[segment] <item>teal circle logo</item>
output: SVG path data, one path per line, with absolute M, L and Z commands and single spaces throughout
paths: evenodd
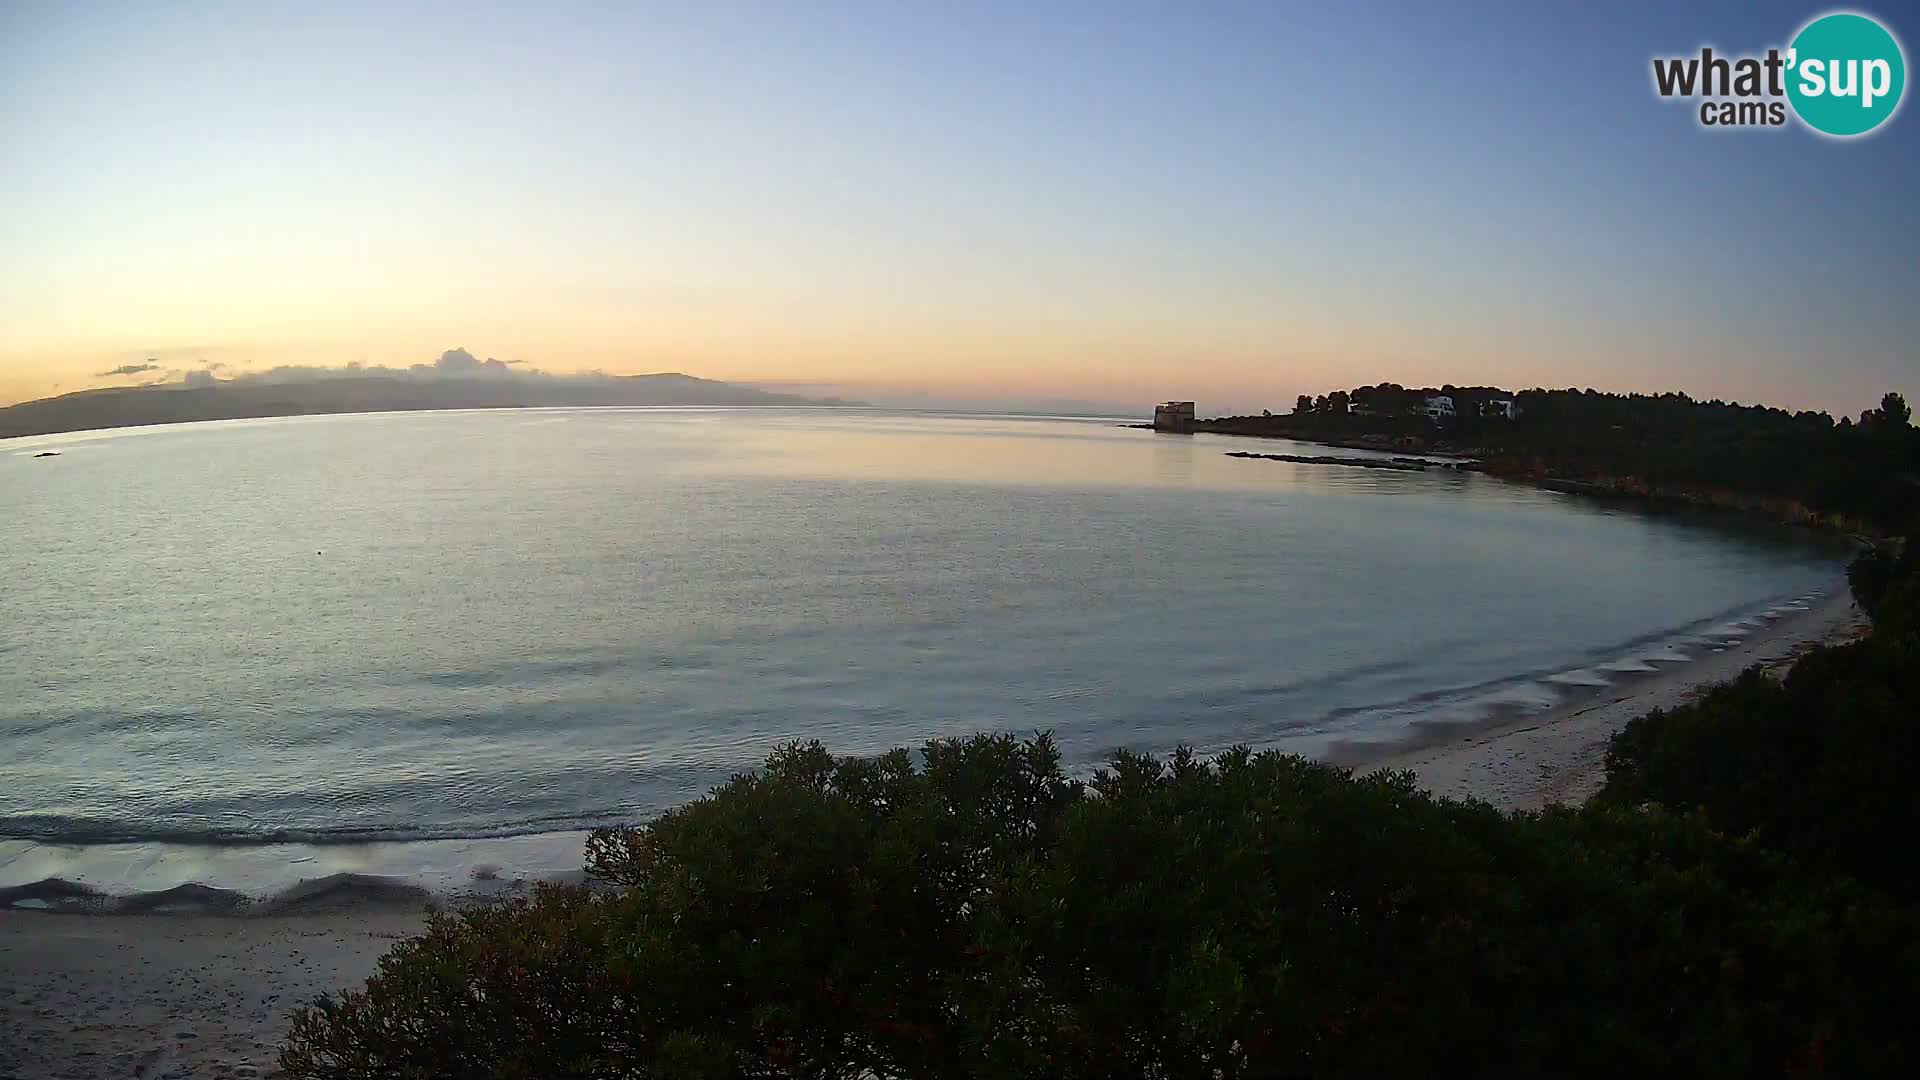
M 1797 115 L 1810 127 L 1829 136 L 1848 137 L 1865 134 L 1888 120 L 1899 107 L 1905 80 L 1904 56 L 1898 41 L 1876 20 L 1856 13 L 1834 13 L 1816 19 L 1801 30 L 1790 45 L 1787 61 L 1787 95 Z

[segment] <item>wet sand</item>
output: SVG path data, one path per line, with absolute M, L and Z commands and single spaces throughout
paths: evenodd
M 397 941 L 418 931 L 424 919 L 418 910 L 362 910 L 278 916 L 179 915 L 90 915 L 0 910 L 0 1078 L 24 1080 L 93 1080 L 97 1078 L 240 1078 L 274 1076 L 279 1044 L 292 1007 L 321 993 L 359 986 L 374 970 L 378 958 Z

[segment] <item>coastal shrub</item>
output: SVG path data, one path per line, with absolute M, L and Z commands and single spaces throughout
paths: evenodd
M 1911 799 L 1912 763 L 1920 758 L 1920 638 L 1876 635 L 1868 640 L 1813 651 L 1801 659 L 1782 683 L 1751 669 L 1734 682 L 1713 688 L 1693 704 L 1635 719 L 1613 738 L 1606 757 L 1607 780 L 1599 799 L 1619 805 L 1658 803 L 1680 811 L 1699 810 L 1719 831 L 1748 837 L 1820 870 L 1850 875 L 1908 901 L 1920 901 L 1920 867 L 1907 857 L 1889 857 L 1885 837 L 1913 835 L 1920 829 L 1920 804 Z
M 1864 552 L 1851 563 L 1848 570 L 1849 583 L 1857 604 L 1873 620 L 1876 631 L 1889 635 L 1920 631 L 1920 553 L 1911 542 L 1898 545 L 1883 544 Z
M 1909 796 L 1912 762 L 1920 759 L 1920 620 L 1920 581 L 1909 546 L 1905 555 L 1871 551 L 1854 562 L 1849 575 L 1858 602 L 1874 619 L 1873 631 L 1861 641 L 1809 650 L 1780 682 L 1751 669 L 1735 681 L 1712 688 L 1695 703 L 1635 719 L 1610 741 L 1601 800 L 1617 805 L 1657 803 L 1681 812 L 1698 811 L 1719 831 L 1752 838 L 1816 870 L 1852 876 L 1908 902 L 1920 902 L 1920 867 L 1905 857 L 1889 857 L 1884 837 L 1913 835 L 1920 827 L 1920 804 Z
M 1756 1074 L 1815 1060 L 1833 1031 L 1856 1032 L 1863 1007 L 1894 1031 L 1883 991 L 1850 989 L 1830 949 L 1854 958 L 1885 936 L 1882 925 L 1834 926 L 1833 906 L 1776 892 L 1782 869 L 1759 849 L 1727 844 L 1694 819 L 1564 812 L 1508 818 L 1484 805 L 1446 802 L 1417 791 L 1410 774 L 1357 779 L 1299 758 L 1234 751 L 1207 765 L 1178 755 L 1168 764 L 1123 756 L 1069 817 L 1052 857 L 1011 884 L 1006 903 L 993 907 L 987 947 L 1023 962 L 1007 966 L 967 1008 L 985 1055 L 980 1072 L 1002 1075 L 1130 1076 L 1419 1075 L 1435 1070 L 1482 1075 Z
M 992 888 L 1049 846 L 1063 810 L 1080 796 L 1049 737 L 1023 741 L 1004 737 L 930 743 L 919 762 L 902 749 L 877 758 L 835 758 L 817 744 L 783 748 L 759 774 L 737 776 L 710 796 L 664 814 L 642 829 L 598 831 L 588 841 L 588 867 L 609 889 L 545 889 L 528 904 L 436 918 L 426 938 L 388 956 L 366 989 L 301 1012 L 282 1062 L 294 1077 L 477 1076 L 943 1076 L 964 1053 L 948 983 L 975 964 L 973 924 Z M 535 1002 L 517 996 L 546 951 L 576 969 L 564 992 Z M 461 1014 L 462 996 L 487 1006 Z M 399 1031 L 416 1043 L 412 1051 L 392 1041 Z
M 430 917 L 424 934 L 394 946 L 364 990 L 319 1000 L 295 1013 L 283 1061 L 290 1075 L 313 1077 L 484 1077 L 517 1078 L 612 1076 L 608 1046 L 619 1037 L 616 1020 L 630 1003 L 615 996 L 619 983 L 611 966 L 626 943 L 619 922 L 609 918 L 605 899 L 579 887 L 541 886 L 529 900 Z
M 1086 785 L 1067 777 L 1051 740 L 977 736 L 870 759 L 833 757 L 817 744 L 784 748 L 766 766 L 640 828 L 596 832 L 587 854 L 599 888 L 544 888 L 526 902 L 435 917 L 426 935 L 392 952 L 366 986 L 301 1011 L 281 1060 L 292 1078 L 591 1076 L 595 1077 L 1338 1076 L 1442 1071 L 1506 1075 L 1857 1073 L 1905 1065 L 1906 973 L 1920 934 L 1908 915 L 1843 882 L 1808 878 L 1756 842 L 1727 840 L 1700 814 L 1608 806 L 1517 817 L 1420 793 L 1409 774 L 1360 776 L 1295 757 L 1233 750 L 1211 761 L 1120 754 Z

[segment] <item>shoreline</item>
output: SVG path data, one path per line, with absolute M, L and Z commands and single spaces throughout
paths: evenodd
M 432 904 L 485 903 L 524 894 L 532 877 L 472 875 L 461 890 L 431 891 L 390 877 L 335 868 L 265 899 L 235 901 L 229 891 L 181 884 L 162 891 L 160 903 L 125 904 L 86 889 L 48 894 L 53 902 L 0 905 L 0 1077 L 244 1078 L 277 1076 L 276 1057 L 293 1009 L 318 995 L 359 988 L 391 946 L 421 931 Z M 1359 773 L 1412 770 L 1421 786 L 1439 796 L 1480 799 L 1504 810 L 1531 811 L 1555 802 L 1578 803 L 1599 789 L 1608 737 L 1649 709 L 1675 707 L 1757 663 L 1780 669 L 1811 645 L 1849 638 L 1864 625 L 1843 580 L 1788 615 L 1756 621 L 1737 643 L 1703 644 L 1704 651 L 1557 707 L 1488 726 L 1434 727 L 1423 746 L 1347 744 L 1328 758 Z M 579 834 L 550 834 L 539 842 L 570 847 L 577 867 Z
M 1665 637 L 1622 646 L 1617 659 L 1471 688 L 1466 697 L 1430 699 L 1381 723 L 1307 734 L 1264 747 L 1285 750 L 1364 774 L 1381 769 L 1412 770 L 1436 795 L 1484 800 L 1504 809 L 1536 809 L 1552 801 L 1579 801 L 1597 787 L 1607 739 L 1634 717 L 1688 702 L 1707 685 L 1732 680 L 1751 664 L 1781 661 L 1811 643 L 1849 636 L 1865 621 L 1854 610 L 1845 578 L 1836 574 L 1827 584 L 1738 613 L 1716 616 Z M 0 838 L 0 913 L 58 913 L 113 918 L 146 915 L 263 918 L 374 908 L 483 905 L 523 896 L 538 882 L 580 882 L 586 832 L 577 828 L 542 833 L 348 842 L 188 843 L 142 840 L 88 843 Z
M 1819 530 L 1845 537 L 1857 546 L 1869 546 L 1885 537 L 1873 524 L 1847 514 L 1815 511 L 1793 501 L 1705 489 L 1654 489 L 1639 483 L 1623 483 L 1621 477 L 1578 479 L 1548 475 L 1488 455 L 1483 448 L 1435 449 L 1424 437 L 1409 435 L 1358 435 L 1346 438 L 1214 426 L 1227 417 L 1198 421 L 1195 428 L 1173 434 L 1288 441 L 1299 444 L 1450 461 L 1450 468 L 1559 493 L 1636 504 L 1649 509 L 1687 509 L 1735 515 L 1780 525 Z M 1120 425 L 1130 429 L 1159 431 L 1151 424 L 1135 423 Z M 1352 465 L 1351 461 L 1321 460 L 1314 464 Z M 1259 453 L 1228 456 L 1263 457 Z
M 1668 710 L 1688 703 L 1714 685 L 1731 680 L 1756 663 L 1779 675 L 1807 648 L 1856 638 L 1866 625 L 1843 580 L 1803 610 L 1754 629 L 1739 642 L 1656 671 L 1627 685 L 1604 687 L 1599 694 L 1493 726 L 1449 733 L 1418 747 L 1358 748 L 1338 761 L 1360 775 L 1382 770 L 1414 772 L 1422 788 L 1444 798 L 1480 799 L 1506 811 L 1533 811 L 1554 803 L 1578 805 L 1600 789 L 1608 740 L 1630 721 L 1654 709 Z
M 0 840 L 0 911 L 54 912 L 106 917 L 159 913 L 251 917 L 330 911 L 354 906 L 419 905 L 431 901 L 455 906 L 520 896 L 536 881 L 580 881 L 586 830 L 572 830 L 465 839 L 372 841 L 360 843 L 183 844 L 147 841 L 77 844 L 18 839 Z

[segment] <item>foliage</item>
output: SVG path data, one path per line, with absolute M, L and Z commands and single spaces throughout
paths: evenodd
M 1863 422 L 1872 425 L 1884 425 L 1891 430 L 1897 430 L 1909 426 L 1912 413 L 1903 396 L 1896 392 L 1890 392 L 1883 396 L 1879 409 L 1863 414 Z
M 1699 810 L 1721 832 L 1752 838 L 1820 871 L 1851 875 L 1909 903 L 1920 903 L 1920 865 L 1888 851 L 1883 838 L 1920 832 L 1920 805 L 1908 796 L 1911 763 L 1920 757 L 1920 725 L 1915 724 L 1920 696 L 1920 581 L 1910 547 L 1898 557 L 1885 550 L 1863 554 L 1849 570 L 1858 602 L 1874 619 L 1874 630 L 1865 640 L 1809 651 L 1780 683 L 1753 669 L 1681 709 L 1653 712 L 1630 723 L 1611 741 L 1603 799 L 1619 805 L 1658 803 L 1679 811 Z
M 1920 554 L 1911 542 L 1898 545 L 1886 544 L 1866 551 L 1849 566 L 1848 575 L 1850 586 L 1860 608 L 1875 621 L 1876 631 L 1889 635 L 1920 631 Z
M 1638 493 L 1684 496 L 1730 495 L 1785 504 L 1811 513 L 1856 519 L 1892 536 L 1920 528 L 1920 430 L 1910 426 L 1911 410 L 1899 394 L 1888 394 L 1856 424 L 1821 413 L 1696 400 L 1684 394 L 1626 395 L 1574 389 L 1531 389 L 1512 395 L 1492 387 L 1445 386 L 1414 389 L 1383 383 L 1322 396 L 1288 417 L 1230 417 L 1199 423 L 1196 429 L 1331 440 L 1375 439 L 1410 448 L 1461 453 L 1482 459 L 1490 471 L 1506 475 L 1580 480 Z M 1422 413 L 1424 396 L 1440 392 L 1453 397 L 1457 414 L 1438 426 Z M 1520 411 L 1514 419 L 1484 411 L 1485 403 L 1511 397 Z M 1359 411 L 1331 408 L 1334 399 L 1353 402 Z
M 1598 812 L 1507 818 L 1485 806 L 1438 801 L 1416 790 L 1410 773 L 1351 779 L 1338 770 L 1291 757 L 1233 751 L 1207 766 L 1179 754 L 1167 765 L 1123 755 L 1069 820 L 1050 861 L 1016 883 L 992 948 L 1024 959 L 982 1015 L 993 1074 L 1098 1076 L 1421 1075 L 1436 1070 L 1480 1075 L 1612 1075 L 1645 1072 L 1746 1075 L 1813 1061 L 1825 1041 L 1844 1030 L 1863 1064 L 1887 1051 L 1894 997 L 1872 979 L 1850 986 L 1838 970 L 1887 972 L 1886 958 L 1863 958 L 1901 919 L 1855 918 L 1844 902 L 1774 891 L 1783 877 L 1765 852 L 1724 842 L 1691 819 Z
M 1908 858 L 1889 857 L 1884 838 L 1920 830 L 1920 806 L 1907 796 L 1911 783 L 1910 766 L 1920 752 L 1920 729 L 1913 723 L 1920 694 L 1920 646 L 1909 636 L 1873 639 L 1818 651 L 1802 659 L 1783 684 L 1754 669 L 1686 706 L 1635 720 L 1614 738 L 1607 757 L 1608 782 L 1601 797 L 1624 804 L 1655 802 L 1680 810 L 1699 809 L 1716 828 L 1782 850 L 1819 869 L 1854 876 L 1910 901 L 1920 901 L 1920 867 Z
M 1165 761 L 1123 753 L 1085 786 L 1066 776 L 1051 740 L 978 736 L 871 759 L 835 758 L 817 744 L 784 748 L 766 766 L 640 828 L 596 832 L 588 859 L 603 888 L 544 888 L 526 903 L 435 917 L 426 936 L 396 948 L 367 987 L 302 1011 L 281 1061 L 293 1078 L 448 1077 L 1344 1076 L 1442 1071 L 1506 1075 L 1857 1073 L 1907 1065 L 1905 972 L 1920 938 L 1911 916 L 1842 882 L 1806 878 L 1752 840 L 1726 840 L 1699 814 L 1607 806 L 1515 816 L 1419 793 L 1410 774 L 1361 776 L 1294 757 L 1234 750 L 1205 763 L 1182 751 Z
M 736 777 L 711 796 L 667 813 L 641 829 L 599 831 L 588 844 L 589 870 L 618 891 L 548 887 L 527 904 L 435 918 L 426 938 L 394 950 L 365 990 L 324 1001 L 299 1016 L 282 1064 L 295 1077 L 797 1076 L 936 1075 L 962 1048 L 946 1004 L 945 982 L 965 967 L 979 896 L 1044 847 L 1079 788 L 1064 776 L 1051 740 L 978 739 L 929 745 L 920 767 L 902 750 L 874 759 L 834 758 L 817 744 L 788 747 L 772 755 L 763 774 Z M 555 992 L 526 999 L 520 990 L 535 983 Z

